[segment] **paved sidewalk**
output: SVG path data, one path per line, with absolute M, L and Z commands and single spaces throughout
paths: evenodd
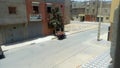
M 81 65 L 79 65 L 81 66 L 77 68 L 108 68 L 110 64 L 111 59 L 110 54 L 110 49 L 111 43 L 108 41 L 106 41 L 107 35 L 107 34 L 103 35 L 101 37 L 102 40 L 98 42 L 94 40 L 95 41 L 93 41 L 90 43 L 94 42 L 94 44 L 104 47 L 105 47 L 109 48 L 105 50 L 100 54 L 96 55 L 94 55 L 94 57 L 90 59 L 85 63 Z
M 53 45 L 53 46 L 49 46 L 49 43 L 47 44 L 48 46 L 45 45 L 45 44 L 43 44 L 38 46 L 36 45 L 36 46 L 31 46 L 29 51 L 29 49 L 27 50 L 27 49 L 22 50 L 22 53 L 21 50 L 19 50 L 20 51 L 19 53 L 17 51 L 15 51 L 17 53 L 13 55 L 8 55 L 8 58 L 4 60 L 9 60 L 9 62 L 7 61 L 6 62 L 3 60 L 3 62 L 2 63 L 5 64 L 3 65 L 3 68 L 9 68 L 9 66 L 11 67 L 11 66 L 13 66 L 12 68 L 14 68 L 14 65 L 16 65 L 19 66 L 19 68 L 21 67 L 23 67 L 23 68 L 30 68 L 31 65 L 31 68 L 39 68 L 40 66 L 41 68 L 81 68 L 82 67 L 82 65 L 86 65 L 88 62 L 91 62 L 91 61 L 96 59 L 96 57 L 99 57 L 101 55 L 105 54 L 103 57 L 106 56 L 106 53 L 108 56 L 109 52 L 108 51 L 110 49 L 110 42 L 105 40 L 107 40 L 107 33 L 106 32 L 107 32 L 107 30 L 105 31 L 105 34 L 101 34 L 101 38 L 102 40 L 101 41 L 98 41 L 96 40 L 96 34 L 91 34 L 91 35 L 89 35 L 91 37 L 87 39 L 87 38 L 86 39 L 78 38 L 79 34 L 81 34 L 81 33 L 78 33 L 78 35 L 76 36 L 75 37 L 77 37 L 77 38 L 73 39 L 71 37 L 68 37 L 72 39 L 67 39 L 62 41 L 59 41 L 59 40 L 54 40 L 55 42 L 54 42 L 54 45 L 50 41 L 51 45 Z M 11 61 L 13 61 L 13 59 L 15 59 L 14 61 L 16 61 L 16 59 L 14 58 L 14 56 L 16 57 L 17 56 L 17 58 L 19 58 L 20 60 L 19 63 L 11 63 Z M 61 46 L 61 44 L 67 41 L 68 44 L 67 44 L 67 46 L 64 46 L 64 45 Z M 70 45 L 71 43 L 68 43 L 69 42 L 71 41 L 74 40 L 74 43 L 72 45 Z M 9 63 L 9 66 L 8 67 L 4 67 L 6 63 Z M 27 57 L 28 59 L 26 59 L 26 61 L 23 61 L 21 59 L 25 59 L 24 57 Z M 83 43 L 79 42 L 79 39 L 83 40 L 84 42 Z M 23 54 L 25 51 L 27 51 L 24 56 L 21 56 L 21 54 Z M 89 31 L 88 32 L 86 31 L 86 36 L 89 32 L 91 32 L 91 31 Z M 36 41 L 36 43 L 39 43 L 40 38 L 38 41 Z M 38 56 L 38 53 L 42 53 L 41 55 Z M 85 35 L 84 32 L 84 31 L 82 36 L 84 36 Z M 31 54 L 33 54 L 34 53 L 34 56 L 31 56 Z M 30 57 L 33 57 L 34 59 L 31 59 Z M 34 44 L 34 42 L 31 43 L 31 44 Z M 42 48 L 43 46 L 45 49 Z M 98 30 L 95 30 L 95 32 Z M 60 45 L 57 45 L 57 44 L 60 44 Z M 35 49 L 38 48 L 38 50 Z M 30 57 L 27 57 L 27 56 L 30 56 Z M 13 59 L 11 59 L 12 56 Z M 101 59 L 104 60 L 104 58 Z M 109 61 L 106 62 L 109 63 Z M 19 63 L 20 63 L 20 66 L 19 66 Z M 95 67 L 92 67 L 92 68 L 95 68 Z M 47 49 L 46 47 L 48 47 Z M 8 51 L 9 53 L 10 51 Z M 10 58 L 9 56 L 11 56 Z M 19 55 L 20 57 L 18 57 Z M 43 59 L 45 60 L 43 61 Z M 89 68 L 89 67 L 86 67 Z M 74 45 L 74 44 L 76 44 Z M 75 45 L 77 45 L 75 46 Z M 50 49 L 49 48 L 50 47 Z M 39 48 L 41 48 L 39 49 Z M 57 48 L 59 48 L 57 49 Z M 40 49 L 42 49 L 40 50 Z M 46 50 L 48 50 L 46 51 Z M 56 51 L 58 51 L 56 52 Z M 92 58 L 94 58 L 92 59 Z M 10 61 L 10 60 L 12 60 Z M 24 63 L 24 62 L 26 62 Z M 27 63 L 25 64 L 25 63 Z M 97 64 L 95 63 L 95 64 Z M 6 65 L 6 66 L 8 66 Z M 91 66 L 89 65 L 89 66 Z M 15 68 L 17 68 L 15 67 Z M 93 30 L 94 31 L 94 30 Z M 104 32 L 103 32 L 104 33 Z M 74 37 L 74 36 L 73 36 Z M 87 36 L 88 37 L 88 36 Z M 91 36 L 92 36 L 92 37 Z M 34 41 L 34 40 L 33 40 Z M 67 40 L 68 40 L 68 41 Z M 78 40 L 78 41 L 77 40 Z M 22 43 L 21 44 L 22 44 Z M 79 43 L 80 43 L 80 44 Z M 57 46 L 56 46 L 57 45 Z M 49 47 L 48 47 L 49 46 Z M 38 47 L 39 47 L 39 48 Z M 33 48 L 34 48 L 34 49 Z M 21 61 L 22 61 L 22 62 Z M 5 63 L 4 62 L 5 62 Z M 101 62 L 102 63 L 102 62 Z M 2 66 L 2 65 L 1 66 Z M 25 66 L 24 65 L 25 65 Z M 24 67 L 23 67 L 24 66 Z M 98 68 L 99 68 L 99 67 Z
M 4 45 L 2 45 L 3 52 L 4 51 L 12 49 L 21 47 L 30 45 L 31 44 L 44 42 L 51 40 L 51 39 L 56 37 L 52 36 L 47 36 L 47 37 L 35 39 L 34 40 L 26 41 L 21 43 L 9 45 L 8 46 Z
M 70 35 L 75 33 L 88 30 L 97 28 L 97 24 L 96 24 L 92 22 L 83 22 L 78 24 L 73 22 L 72 20 L 71 24 L 69 24 L 65 25 L 65 29 L 66 33 L 65 31 L 66 35 Z M 46 36 L 48 37 L 40 38 L 36 39 L 24 42 L 16 44 L 8 45 L 10 46 L 2 45 L 3 52 L 4 51 L 6 51 L 12 49 L 21 47 L 31 45 L 29 44 L 39 43 L 51 40 L 57 37 L 53 36 Z M 76 21 L 75 20 L 75 22 L 76 22 Z
M 110 55 L 110 51 L 108 50 L 104 52 L 104 53 L 100 55 L 95 57 L 96 58 L 91 58 L 93 59 L 86 64 L 84 64 L 83 63 L 82 68 L 108 68 L 111 60 Z
M 71 21 L 71 24 L 69 24 L 65 25 L 65 30 L 67 35 L 74 34 L 75 33 L 84 31 L 93 29 L 97 28 L 96 29 L 98 28 L 98 23 L 96 22 L 83 22 L 75 21 Z
M 106 38 L 107 34 L 103 34 L 105 35 L 101 35 L 101 39 L 103 39 L 101 41 L 97 41 L 96 38 L 92 38 L 91 40 L 87 41 L 83 44 L 81 44 L 85 46 L 89 46 L 89 47 L 82 49 L 80 48 L 81 51 L 80 51 L 76 54 L 63 62 L 59 64 L 52 68 L 103 68 L 108 66 L 111 59 L 109 54 L 110 46 L 110 42 L 105 40 L 107 39 Z M 100 67 L 100 65 L 97 65 L 100 64 L 96 62 L 100 62 L 102 64 L 103 63 L 107 63 L 103 66 L 105 67 Z M 91 67 L 92 64 L 98 64 L 95 66 L 95 65 Z M 98 61 L 93 63 L 92 62 L 92 61 Z M 102 62 L 101 60 L 106 60 Z M 104 58 L 105 57 L 107 58 Z M 85 66 L 87 67 L 84 67 Z

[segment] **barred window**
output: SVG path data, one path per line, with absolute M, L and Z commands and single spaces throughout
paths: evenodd
M 16 14 L 16 7 L 8 7 L 9 14 Z

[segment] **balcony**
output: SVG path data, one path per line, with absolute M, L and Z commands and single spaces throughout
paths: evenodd
M 39 14 L 31 14 L 30 17 L 30 21 L 42 21 L 42 16 Z

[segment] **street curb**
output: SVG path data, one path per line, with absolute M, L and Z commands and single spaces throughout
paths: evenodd
M 71 32 L 66 32 L 66 35 L 69 35 L 67 36 L 74 34 L 81 32 L 87 31 L 93 29 L 97 28 L 97 25 L 96 27 L 83 30 L 76 31 L 69 33 Z M 50 39 L 52 40 L 57 39 L 55 36 L 54 38 Z M 67 34 L 67 33 L 68 33 L 69 34 Z
M 97 28 L 97 25 L 96 27 L 83 30 L 75 31 L 70 33 L 68 32 L 70 34 L 65 34 L 67 35 L 71 35 L 77 33 L 86 31 Z
M 3 51 L 7 51 L 13 49 L 22 47 L 32 45 L 30 44 L 36 43 L 34 44 L 45 42 L 50 40 L 55 37 L 53 36 L 48 36 L 44 38 L 35 39 L 37 40 L 32 40 L 27 42 L 21 43 L 16 44 L 7 46 L 3 45 L 1 46 Z M 49 37 L 50 37 L 50 38 L 49 39 Z
M 36 39 L 36 40 L 26 42 L 18 44 L 6 46 L 4 45 L 1 46 L 3 50 L 3 51 L 7 51 L 13 49 L 22 47 L 32 45 L 30 44 L 36 43 L 34 44 L 39 43 L 46 42 L 47 41 L 57 39 L 55 36 L 50 37 L 52 38 L 46 39 L 45 38 L 47 37 L 43 38 L 42 38 L 39 40 Z M 68 34 L 65 35 L 71 35 L 77 33 L 82 32 L 93 29 L 98 28 L 96 27 L 92 28 L 91 28 L 83 30 L 75 31 L 70 33 L 69 31 Z M 44 41 L 42 40 L 45 39 Z M 66 33 L 67 33 L 67 32 L 66 31 Z M 40 42 L 40 40 L 41 40 L 41 41 Z

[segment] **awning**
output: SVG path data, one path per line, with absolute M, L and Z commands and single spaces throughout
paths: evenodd
M 85 14 L 79 14 L 79 16 L 85 16 Z
M 97 17 L 105 17 L 102 15 L 97 15 Z

